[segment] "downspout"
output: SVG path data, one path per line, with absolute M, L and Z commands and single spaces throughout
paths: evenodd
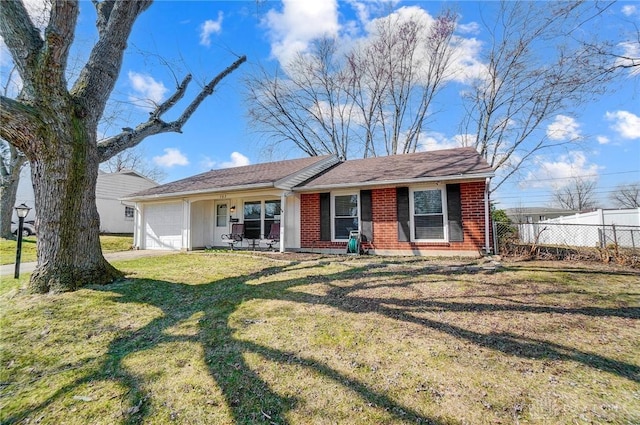
M 489 192 L 490 178 L 487 178 L 485 184 L 484 198 L 485 216 L 485 255 L 491 254 L 492 250 L 490 246 L 490 233 L 489 235 L 490 227 L 490 213 Z
M 281 194 L 281 201 L 280 224 L 280 237 L 279 252 L 284 254 L 285 250 L 285 209 L 286 197 L 286 193 L 284 190 Z

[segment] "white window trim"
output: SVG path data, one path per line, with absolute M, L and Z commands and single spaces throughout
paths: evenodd
M 361 218 L 361 208 L 360 191 L 339 191 L 337 192 L 331 192 L 330 203 L 331 234 L 331 238 L 332 242 L 345 242 L 349 240 L 348 237 L 344 239 L 337 239 L 335 235 L 335 196 L 348 196 L 355 195 L 357 199 L 358 209 L 358 227 L 359 231 L 362 227 Z
M 246 199 L 242 201 L 242 223 L 245 223 L 247 221 L 244 216 L 244 208 L 245 204 L 250 203 L 255 203 L 260 202 L 260 207 L 261 211 L 259 221 L 258 219 L 248 220 L 249 222 L 256 221 L 260 222 L 260 239 L 264 239 L 267 235 L 265 234 L 266 230 L 265 228 L 266 212 L 266 202 L 280 202 L 280 206 L 281 212 L 280 216 L 281 218 L 283 208 L 282 203 L 280 199 L 270 198 L 261 198 L 259 199 Z M 274 222 L 279 222 L 281 219 L 274 219 Z
M 417 187 L 411 187 L 409 191 L 409 201 L 410 223 L 410 237 L 412 242 L 428 242 L 445 243 L 449 242 L 448 221 L 448 213 L 447 204 L 446 187 L 438 186 L 419 186 Z M 443 239 L 416 239 L 415 233 L 414 204 L 414 192 L 426 191 L 424 190 L 439 190 L 441 194 L 441 198 L 443 214 Z

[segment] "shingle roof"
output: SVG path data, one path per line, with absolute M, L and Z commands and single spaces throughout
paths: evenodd
M 162 185 L 129 195 L 126 199 L 164 196 L 195 193 L 212 192 L 234 188 L 254 188 L 275 187 L 278 182 L 286 184 L 289 180 L 295 184 L 299 183 L 298 176 L 307 173 L 306 179 L 316 174 L 323 169 L 338 162 L 337 158 L 332 155 L 310 157 L 222 169 L 214 170 Z
M 316 177 L 296 187 L 299 190 L 306 190 L 337 187 L 408 183 L 417 181 L 450 180 L 471 177 L 483 178 L 493 176 L 493 171 L 489 164 L 478 153 L 474 148 L 468 147 L 380 157 L 345 161 Z

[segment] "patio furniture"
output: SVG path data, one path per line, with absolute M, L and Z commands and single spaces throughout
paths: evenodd
M 231 228 L 231 232 L 228 234 L 223 234 L 221 238 L 222 238 L 223 242 L 229 244 L 231 250 L 233 250 L 235 245 L 241 242 L 244 238 L 244 224 L 238 223 L 233 223 Z
M 269 249 L 273 251 L 274 249 L 274 245 L 278 244 L 280 241 L 280 223 L 273 223 L 270 228 L 270 231 L 268 236 L 265 242 Z

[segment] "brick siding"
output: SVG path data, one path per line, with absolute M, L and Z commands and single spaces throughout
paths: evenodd
M 373 240 L 364 244 L 364 248 L 370 248 L 380 250 L 390 250 L 411 252 L 416 250 L 427 251 L 431 249 L 439 251 L 465 251 L 479 253 L 485 244 L 484 235 L 485 224 L 484 217 L 484 199 L 485 181 L 464 183 L 460 184 L 464 242 L 398 242 L 398 235 L 396 196 L 396 188 L 372 189 Z M 346 249 L 346 242 L 320 241 L 320 197 L 319 193 L 301 194 L 301 248 L 310 250 L 317 249 Z

